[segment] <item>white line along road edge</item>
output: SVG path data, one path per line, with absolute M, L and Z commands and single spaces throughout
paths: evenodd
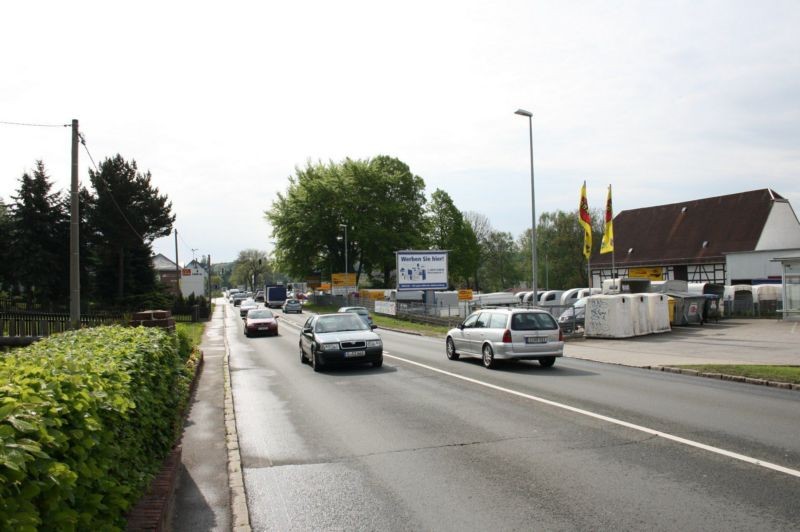
M 383 351 L 385 356 L 438 373 L 478 385 L 565 410 L 631 429 L 703 450 L 800 478 L 800 471 L 737 453 L 642 426 L 553 401 L 540 397 L 520 392 L 454 373 L 443 370 L 424 364 L 393 355 Z

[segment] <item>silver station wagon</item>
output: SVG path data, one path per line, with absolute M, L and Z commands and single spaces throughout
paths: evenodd
M 494 369 L 497 360 L 537 360 L 542 367 L 551 367 L 555 362 L 555 358 L 563 356 L 563 335 L 555 319 L 547 312 L 539 309 L 491 308 L 477 311 L 468 316 L 460 325 L 447 333 L 446 344 L 446 355 L 449 360 L 458 360 L 461 355 L 481 357 L 485 367 Z

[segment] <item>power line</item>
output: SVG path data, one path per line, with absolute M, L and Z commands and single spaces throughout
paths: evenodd
M 114 197 L 111 191 L 111 187 L 105 181 L 92 156 L 89 151 L 83 134 L 79 132 L 79 137 L 82 144 L 97 173 L 98 183 L 102 183 L 106 188 L 108 192 L 108 195 L 116 209 L 132 231 L 140 240 L 144 241 L 144 239 L 137 231 L 133 225 L 128 219 Z
M 97 173 L 98 178 L 101 180 L 106 187 L 109 193 L 109 197 L 121 216 L 126 222 L 130 228 L 139 239 L 144 240 L 138 233 L 131 223 L 127 218 L 111 193 L 108 183 L 104 181 L 101 173 L 88 148 L 84 135 L 79 133 L 80 140 L 89 158 Z M 181 233 L 177 233 L 179 238 L 187 250 L 191 250 L 193 253 L 193 260 L 194 258 L 194 251 L 200 250 L 197 248 L 193 248 L 186 242 Z
M 28 123 L 5 121 L 0 121 L 0 124 L 7 125 L 19 126 L 34 127 L 71 127 L 71 124 L 44 124 Z

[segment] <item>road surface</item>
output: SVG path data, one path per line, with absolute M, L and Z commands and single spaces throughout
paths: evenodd
M 299 361 L 297 326 L 307 315 L 282 316 L 279 337 L 244 338 L 239 316 L 228 308 L 226 325 L 239 441 L 251 523 L 256 530 L 798 530 L 800 518 L 800 393 L 564 358 L 546 370 L 534 362 L 507 363 L 496 371 L 485 370 L 478 359 L 446 360 L 442 340 L 378 330 L 384 339 L 385 359 L 383 368 L 360 367 L 316 373 Z

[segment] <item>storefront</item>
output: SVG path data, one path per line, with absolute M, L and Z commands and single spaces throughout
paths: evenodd
M 800 256 L 794 256 L 792 257 L 779 257 L 772 260 L 781 263 L 782 277 L 783 319 L 790 320 L 800 321 Z

